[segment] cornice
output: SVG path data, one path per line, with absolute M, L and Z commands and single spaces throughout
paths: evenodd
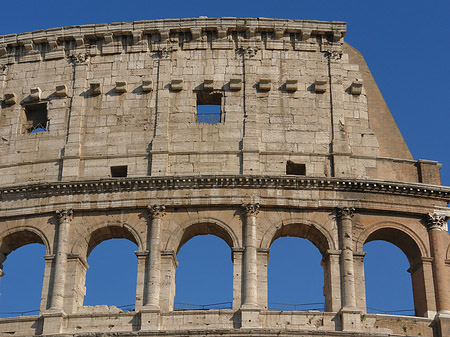
M 0 188 L 0 201 L 55 197 L 56 196 L 87 194 L 95 194 L 165 190 L 196 189 L 269 189 L 292 190 L 322 190 L 359 193 L 370 193 L 436 199 L 450 203 L 450 187 L 424 184 L 401 182 L 389 182 L 385 181 L 337 178 L 282 176 L 233 175 L 216 175 L 208 176 L 180 176 L 123 178 L 62 182 L 32 184 Z
M 190 49 L 198 47 L 197 43 L 204 42 L 205 32 L 214 32 L 213 39 L 220 43 L 214 47 L 229 49 L 233 47 L 226 43 L 232 38 L 232 32 L 242 32 L 244 37 L 239 39 L 240 47 L 245 47 L 247 42 L 254 42 L 261 41 L 261 32 L 268 33 L 272 41 L 283 42 L 284 37 L 288 37 L 291 33 L 298 34 L 300 43 L 307 41 L 313 36 L 328 36 L 329 43 L 341 42 L 346 33 L 346 22 L 336 22 L 312 21 L 262 18 L 226 18 L 195 18 L 140 21 L 62 27 L 16 34 L 0 35 L 0 59 L 5 58 L 7 63 L 13 62 L 12 56 L 18 53 L 30 56 L 21 62 L 41 60 L 39 53 L 49 54 L 43 58 L 50 60 L 71 56 L 67 49 L 79 50 L 81 48 L 94 55 L 98 52 L 89 49 L 90 44 L 96 45 L 96 41 L 103 41 L 102 54 L 113 54 L 122 52 L 121 43 L 123 35 L 132 37 L 132 45 L 127 47 L 128 52 L 144 52 L 149 50 L 145 43 L 151 42 L 151 51 L 161 52 L 161 50 L 178 44 Z M 190 33 L 188 40 L 179 41 L 177 33 Z M 280 44 L 274 49 L 285 49 Z M 69 47 L 66 43 L 72 41 Z

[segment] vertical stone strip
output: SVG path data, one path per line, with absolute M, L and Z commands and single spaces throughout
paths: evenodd
M 243 278 L 243 289 L 244 287 L 242 306 L 245 307 L 258 307 L 257 300 L 257 260 L 256 237 L 256 217 L 259 212 L 259 203 L 247 204 L 242 206 L 245 215 L 244 246 L 244 261 L 243 265 L 244 269 Z
M 73 209 L 65 209 L 56 212 L 58 220 L 58 229 L 57 234 L 58 236 L 55 254 L 55 262 L 53 278 L 53 283 L 51 287 L 52 292 L 50 306 L 50 311 L 63 311 L 65 282 L 66 276 L 68 244 L 68 238 L 70 226 L 73 214 Z
M 341 253 L 341 270 L 343 290 L 342 305 L 342 310 L 355 310 L 356 306 L 355 293 L 354 268 L 353 257 L 352 222 L 352 218 L 354 214 L 354 208 L 348 207 L 343 208 L 337 208 L 337 216 L 340 221 L 340 243 L 342 252 Z
M 148 248 L 149 252 L 147 267 L 148 278 L 147 279 L 144 304 L 147 308 L 158 309 L 160 308 L 160 272 L 161 266 L 160 237 L 162 218 L 165 214 L 165 206 L 161 205 L 148 206 L 148 216 L 151 220 L 150 227 L 150 239 L 148 240 L 149 246 Z
M 449 235 L 445 229 L 445 225 L 449 218 L 435 213 L 428 213 L 426 220 L 426 227 L 427 227 L 433 260 L 433 271 L 435 291 L 437 310 L 440 315 L 450 316 L 450 280 L 447 279 L 445 259 L 444 235 Z

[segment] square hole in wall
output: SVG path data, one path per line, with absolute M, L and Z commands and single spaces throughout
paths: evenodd
M 36 103 L 34 104 L 28 104 L 24 106 L 25 112 L 23 127 L 24 133 L 35 133 L 48 131 L 48 122 L 47 107 L 47 103 Z
M 221 122 L 221 117 L 222 107 L 221 105 L 222 101 L 222 93 L 213 93 L 197 92 L 197 123 L 207 123 L 212 124 Z
M 291 175 L 306 175 L 306 165 L 304 164 L 299 163 L 295 163 L 291 161 L 287 161 L 286 166 L 286 174 Z
M 122 165 L 124 166 L 112 166 L 110 167 L 111 173 L 111 177 L 127 177 L 127 165 Z

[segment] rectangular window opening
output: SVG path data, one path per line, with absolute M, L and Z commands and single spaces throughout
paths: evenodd
M 111 177 L 127 177 L 127 165 L 123 165 L 125 166 L 112 166 L 110 167 L 111 173 Z
M 304 164 L 298 164 L 291 161 L 287 161 L 286 166 L 286 174 L 289 175 L 306 175 L 306 165 Z
M 37 103 L 35 104 L 29 104 L 25 106 L 25 118 L 23 125 L 24 133 L 35 133 L 48 131 L 48 122 L 47 107 L 47 103 Z
M 206 123 L 213 124 L 221 122 L 221 117 L 222 107 L 221 109 L 222 95 L 219 93 L 210 93 L 198 92 L 197 95 L 197 123 Z

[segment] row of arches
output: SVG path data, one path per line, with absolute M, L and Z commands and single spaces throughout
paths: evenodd
M 271 249 L 271 254 L 269 266 L 269 309 L 296 310 L 319 309 L 323 310 L 323 306 L 316 303 L 323 303 L 323 295 L 322 290 L 318 292 L 317 287 L 321 288 L 324 286 L 323 275 L 323 271 L 321 271 L 320 262 L 323 257 L 324 246 L 326 248 L 326 240 L 320 236 L 320 231 L 313 227 L 309 226 L 300 226 L 292 224 L 278 229 L 270 245 Z M 131 231 L 124 235 L 124 227 L 113 227 L 105 227 L 96 231 L 91 241 L 86 243 L 89 258 L 100 248 L 114 240 L 110 240 L 120 237 L 126 239 L 122 241 L 129 245 L 128 253 L 138 249 L 138 247 Z M 208 234 L 214 233 L 217 237 L 223 238 L 226 234 L 226 231 L 218 232 L 213 224 L 201 224 L 202 228 L 197 228 L 197 231 L 194 231 L 195 225 L 190 226 L 181 236 L 179 251 L 178 255 L 187 249 L 200 238 L 195 233 L 198 233 L 198 230 L 211 240 L 213 236 Z M 300 246 L 298 241 L 303 241 L 311 246 L 307 256 L 301 256 L 301 253 L 293 254 L 291 260 L 285 254 L 292 254 L 286 250 L 281 260 L 276 254 L 277 250 L 276 246 L 281 242 L 281 247 L 289 247 L 285 244 L 295 238 L 297 245 L 290 245 L 292 250 L 296 246 Z M 388 236 L 390 241 L 394 241 L 394 234 L 404 240 L 405 237 L 391 228 L 382 228 L 368 236 L 366 242 L 383 240 L 383 232 L 392 234 Z M 16 232 L 9 236 L 5 237 L 2 241 L 2 250 L 8 253 L 8 249 L 13 250 L 17 249 L 17 235 L 21 232 Z M 182 280 L 183 270 L 184 266 L 189 266 L 189 263 L 184 263 L 184 258 L 178 258 L 180 265 L 177 271 L 177 286 L 183 284 L 191 284 L 199 283 L 199 281 L 189 281 L 185 282 Z M 211 301 L 200 300 L 192 301 L 188 296 L 186 300 L 183 297 L 183 288 L 177 288 L 177 296 L 174 300 L 183 303 L 188 303 L 197 302 L 193 304 L 206 303 L 211 303 Z M 287 261 L 292 264 L 292 268 L 287 268 L 297 272 L 299 274 L 288 277 L 276 270 L 276 267 L 286 268 L 281 262 Z M 32 243 L 38 242 L 39 240 L 35 232 L 25 230 L 23 235 L 25 246 Z M 285 298 L 273 294 L 280 288 L 286 290 L 286 283 L 290 282 L 298 285 L 298 289 L 303 289 L 303 291 L 296 291 L 292 287 L 284 294 Z M 120 272 L 123 276 L 125 267 L 131 263 L 118 260 L 121 255 L 115 255 L 112 259 Z M 229 236 L 228 240 L 224 240 L 216 239 L 212 247 L 222 244 L 222 252 L 232 241 Z M 90 290 L 92 286 L 87 286 L 87 294 L 84 305 L 103 304 L 101 303 L 90 302 Z M 101 270 L 101 262 L 99 267 L 91 268 L 91 272 L 97 272 L 102 276 L 105 272 L 114 268 L 110 266 L 105 270 Z M 110 248 L 105 255 L 98 258 L 99 261 L 111 261 L 111 255 L 113 250 Z M 303 300 L 295 300 L 295 295 L 304 296 L 306 292 L 307 295 L 313 295 L 319 300 L 313 299 L 310 300 L 306 297 L 301 297 Z M 205 249 L 197 252 L 198 256 L 190 259 L 196 261 L 202 256 L 208 257 L 210 254 L 204 254 Z M 136 271 L 126 271 L 127 279 L 131 279 L 131 284 L 137 282 L 129 275 L 136 275 Z M 101 286 L 96 291 L 94 287 L 92 292 L 98 292 L 106 289 L 105 282 L 95 282 Z M 315 269 L 311 267 L 306 268 L 301 263 L 303 261 L 314 262 Z M 282 307 L 286 304 L 306 304 L 313 303 L 310 307 L 300 305 L 298 306 Z M 411 289 L 411 282 L 406 283 L 402 280 L 402 289 Z M 205 271 L 197 270 L 192 273 L 201 277 L 205 277 Z M 115 303 L 102 303 L 107 305 L 116 304 L 133 304 L 131 303 L 123 303 L 128 301 L 122 300 Z M 228 272 L 225 274 L 231 275 L 231 260 L 228 256 Z M 134 288 L 129 282 L 127 287 L 121 286 L 122 289 L 131 289 L 131 294 Z M 224 289 L 224 286 L 218 285 L 218 279 L 213 282 L 217 285 L 217 289 Z M 118 276 L 114 282 L 107 282 L 106 284 L 111 283 L 118 283 L 122 277 Z M 409 257 L 409 263 L 417 257 L 413 255 Z M 223 270 L 224 263 L 223 258 L 219 269 Z M 315 270 L 315 276 L 311 277 L 311 270 Z M 196 268 L 196 263 L 191 263 L 191 268 Z M 281 285 L 271 287 L 271 283 Z M 372 306 L 379 308 L 384 308 L 375 304 Z M 310 240 L 300 240 L 300 238 L 307 238 Z M 48 248 L 43 250 L 48 254 Z M 307 281 L 305 286 L 301 281 Z M 99 277 L 92 276 L 92 280 Z M 409 310 L 412 305 L 406 306 Z M 43 248 L 41 244 L 41 257 Z M 292 238 L 280 239 L 285 237 L 290 237 Z M 311 255 L 315 252 L 315 258 Z M 34 257 L 39 254 L 33 253 Z M 136 266 L 135 262 L 130 264 Z M 207 247 L 206 251 L 211 251 Z M 272 265 L 275 269 L 271 270 Z M 313 286 L 316 290 L 312 291 Z M 196 292 L 189 291 L 191 294 Z M 312 241 L 311 238 L 317 238 Z M 90 276 L 88 272 L 88 281 Z M 368 294 L 373 293 L 370 290 Z M 230 294 L 227 299 L 230 300 Z M 315 243 L 314 247 L 311 242 Z M 229 248 L 227 253 L 230 254 Z M 296 268 L 293 266 L 300 265 Z M 43 240 L 39 243 L 43 244 Z M 231 290 L 232 288 L 232 280 L 231 282 Z M 216 300 L 222 301 L 220 298 Z M 383 261 L 383 258 L 378 259 Z M 409 295 L 409 300 L 412 298 Z M 381 297 L 375 296 L 379 299 Z M 217 260 L 215 257 L 213 260 Z M 134 258 L 131 253 L 132 258 Z M 200 287 L 204 289 L 205 287 Z

